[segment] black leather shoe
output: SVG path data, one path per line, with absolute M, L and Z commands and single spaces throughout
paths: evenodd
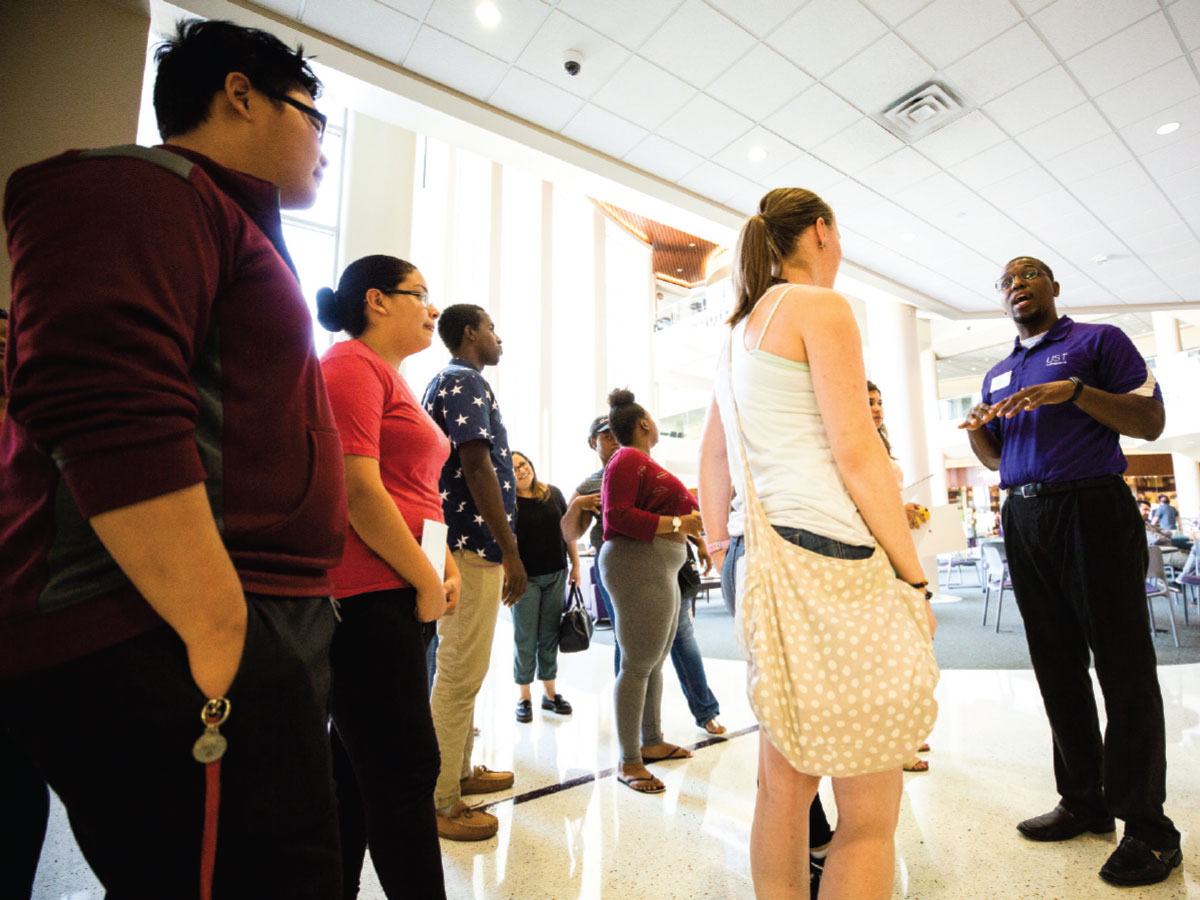
M 1155 884 L 1166 879 L 1173 868 L 1180 865 L 1182 857 L 1181 849 L 1155 850 L 1138 838 L 1125 836 L 1099 872 L 1101 878 L 1111 884 L 1119 886 L 1137 886 Z
M 530 700 L 523 699 L 518 702 L 516 707 L 515 716 L 517 721 L 523 723 L 528 723 L 532 721 L 532 705 Z
M 1115 829 L 1115 823 L 1112 817 L 1086 819 L 1077 816 L 1066 809 L 1061 804 L 1049 813 L 1022 821 L 1017 826 L 1018 831 L 1028 839 L 1046 842 L 1068 840 L 1087 832 L 1098 834 L 1112 833 Z
M 560 715 L 570 715 L 573 711 L 570 703 L 563 698 L 561 694 L 555 694 L 553 699 L 543 695 L 541 702 L 541 708 L 545 710 L 552 711 Z

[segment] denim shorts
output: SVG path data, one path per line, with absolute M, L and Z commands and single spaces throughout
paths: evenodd
M 828 557 L 849 560 L 864 560 L 869 558 L 875 553 L 875 548 L 848 544 L 799 528 L 784 526 L 773 526 L 776 532 L 787 541 L 817 554 Z M 745 536 L 732 536 L 721 573 L 722 593 L 727 607 L 732 615 L 736 605 L 734 586 L 734 568 L 738 560 L 745 555 Z

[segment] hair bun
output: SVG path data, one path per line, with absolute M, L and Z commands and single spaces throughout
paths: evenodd
M 614 407 L 629 405 L 635 403 L 635 397 L 632 391 L 625 389 L 614 389 L 610 394 L 608 398 L 609 406 Z
M 323 287 L 318 290 L 316 295 L 317 315 L 318 322 L 327 330 L 334 333 L 342 331 L 344 327 L 339 312 L 336 292 L 328 287 Z

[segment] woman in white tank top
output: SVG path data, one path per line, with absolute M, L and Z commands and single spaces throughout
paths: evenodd
M 732 494 L 744 495 L 733 400 L 739 410 L 749 471 L 770 525 L 788 540 L 821 555 L 860 560 L 880 545 L 899 577 L 922 591 L 926 586 L 892 468 L 862 398 L 867 390 L 859 330 L 846 299 L 831 289 L 843 254 L 832 210 L 814 193 L 800 189 L 777 189 L 766 194 L 739 236 L 734 273 L 737 305 L 730 321 L 732 333 L 716 373 L 716 391 L 703 432 L 700 463 L 700 504 L 715 565 L 723 564 Z M 901 769 L 833 779 L 839 819 L 822 877 L 830 894 L 872 900 L 891 897 L 895 862 L 894 839 L 901 793 Z M 760 733 L 759 785 L 751 836 L 751 867 L 757 900 L 801 896 L 809 879 L 809 832 L 805 814 L 817 792 L 819 777 L 797 771 L 764 734 Z

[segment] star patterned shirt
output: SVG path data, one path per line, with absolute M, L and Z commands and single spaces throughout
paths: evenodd
M 460 445 L 480 439 L 489 443 L 491 461 L 499 483 L 505 510 L 510 526 L 514 524 L 516 501 L 516 484 L 506 430 L 490 385 L 472 364 L 460 358 L 452 358 L 447 366 L 430 382 L 423 399 L 424 408 L 450 439 L 451 452 L 439 478 L 439 490 L 448 531 L 450 549 L 472 552 L 491 562 L 501 562 L 500 549 L 475 504 L 463 475 L 459 451 Z

